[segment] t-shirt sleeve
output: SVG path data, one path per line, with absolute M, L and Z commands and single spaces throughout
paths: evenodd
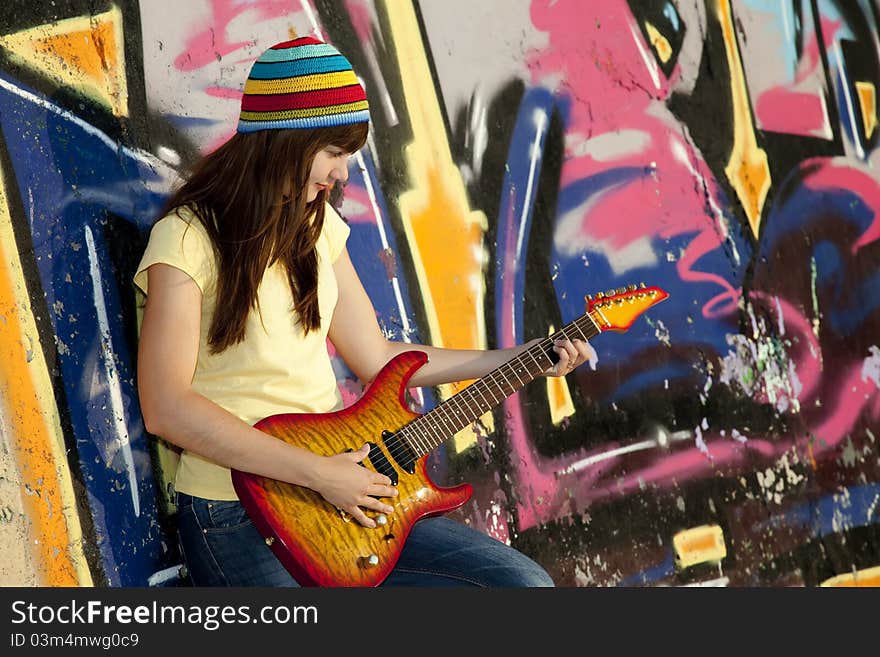
M 330 261 L 335 262 L 343 250 L 350 232 L 350 228 L 330 204 L 326 204 L 325 209 L 324 225 L 323 232 L 328 241 L 329 249 Z
M 152 264 L 163 263 L 179 269 L 191 277 L 205 295 L 214 277 L 214 264 L 215 258 L 209 237 L 200 223 L 192 214 L 184 211 L 178 212 L 172 211 L 153 225 L 147 245 L 134 277 L 134 283 L 144 294 L 148 294 L 148 283 L 147 270 Z

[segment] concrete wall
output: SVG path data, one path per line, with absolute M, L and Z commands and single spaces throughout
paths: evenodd
M 877 165 L 878 6 L 871 0 L 301 0 L 61 0 L 2 3 L 0 16 L 0 583 L 22 585 L 171 585 L 179 583 L 177 553 L 165 485 L 174 465 L 173 453 L 144 431 L 134 383 L 139 311 L 130 280 L 159 206 L 185 167 L 231 135 L 249 62 L 267 46 L 295 35 L 317 33 L 349 55 L 369 91 L 373 120 L 371 140 L 355 162 L 340 210 L 353 227 L 349 247 L 388 336 L 455 347 L 502 347 L 545 335 L 585 312 L 584 296 L 643 282 L 669 292 L 669 299 L 641 314 L 627 331 L 596 336 L 597 368 L 584 367 L 562 380 L 536 380 L 430 455 L 429 467 L 437 483 L 473 482 L 475 497 L 453 515 L 529 553 L 566 586 L 665 585 L 796 586 L 880 584 L 880 182 Z M 339 384 L 347 401 L 356 399 L 361 386 L 339 361 Z M 429 410 L 456 390 L 426 390 L 418 401 Z

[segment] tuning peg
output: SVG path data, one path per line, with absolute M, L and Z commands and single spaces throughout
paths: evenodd
M 605 295 L 604 292 L 599 292 L 597 293 L 596 294 L 596 299 L 600 299 L 604 298 Z
M 611 289 L 607 291 L 606 290 L 605 295 L 610 297 L 615 295 L 615 290 L 613 289 Z
M 634 284 L 629 284 L 628 287 L 629 291 L 635 291 L 637 288 L 638 287 Z
M 587 294 L 586 296 L 585 294 L 585 299 L 587 302 L 591 302 L 593 301 L 593 297 L 591 294 Z
M 622 287 L 616 289 L 617 294 L 623 294 L 626 292 L 626 288 Z
M 641 282 L 639 286 L 641 289 L 645 289 L 646 287 L 645 283 L 643 282 Z

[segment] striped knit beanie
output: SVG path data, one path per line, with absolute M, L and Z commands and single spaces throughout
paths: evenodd
M 245 85 L 237 131 L 241 133 L 270 129 L 328 127 L 369 121 L 368 103 L 364 89 L 358 80 L 349 61 L 333 46 L 311 37 L 302 37 L 275 45 L 264 52 L 253 64 Z

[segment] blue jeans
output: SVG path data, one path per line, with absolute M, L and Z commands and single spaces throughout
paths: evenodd
M 445 517 L 439 516 L 418 521 L 412 528 L 396 565 L 381 586 L 553 587 L 554 583 L 544 569 L 520 552 L 485 534 Z M 240 502 L 208 500 L 177 492 L 177 523 L 181 551 L 193 586 L 239 586 L 294 587 L 299 586 L 267 545 L 252 523 Z

